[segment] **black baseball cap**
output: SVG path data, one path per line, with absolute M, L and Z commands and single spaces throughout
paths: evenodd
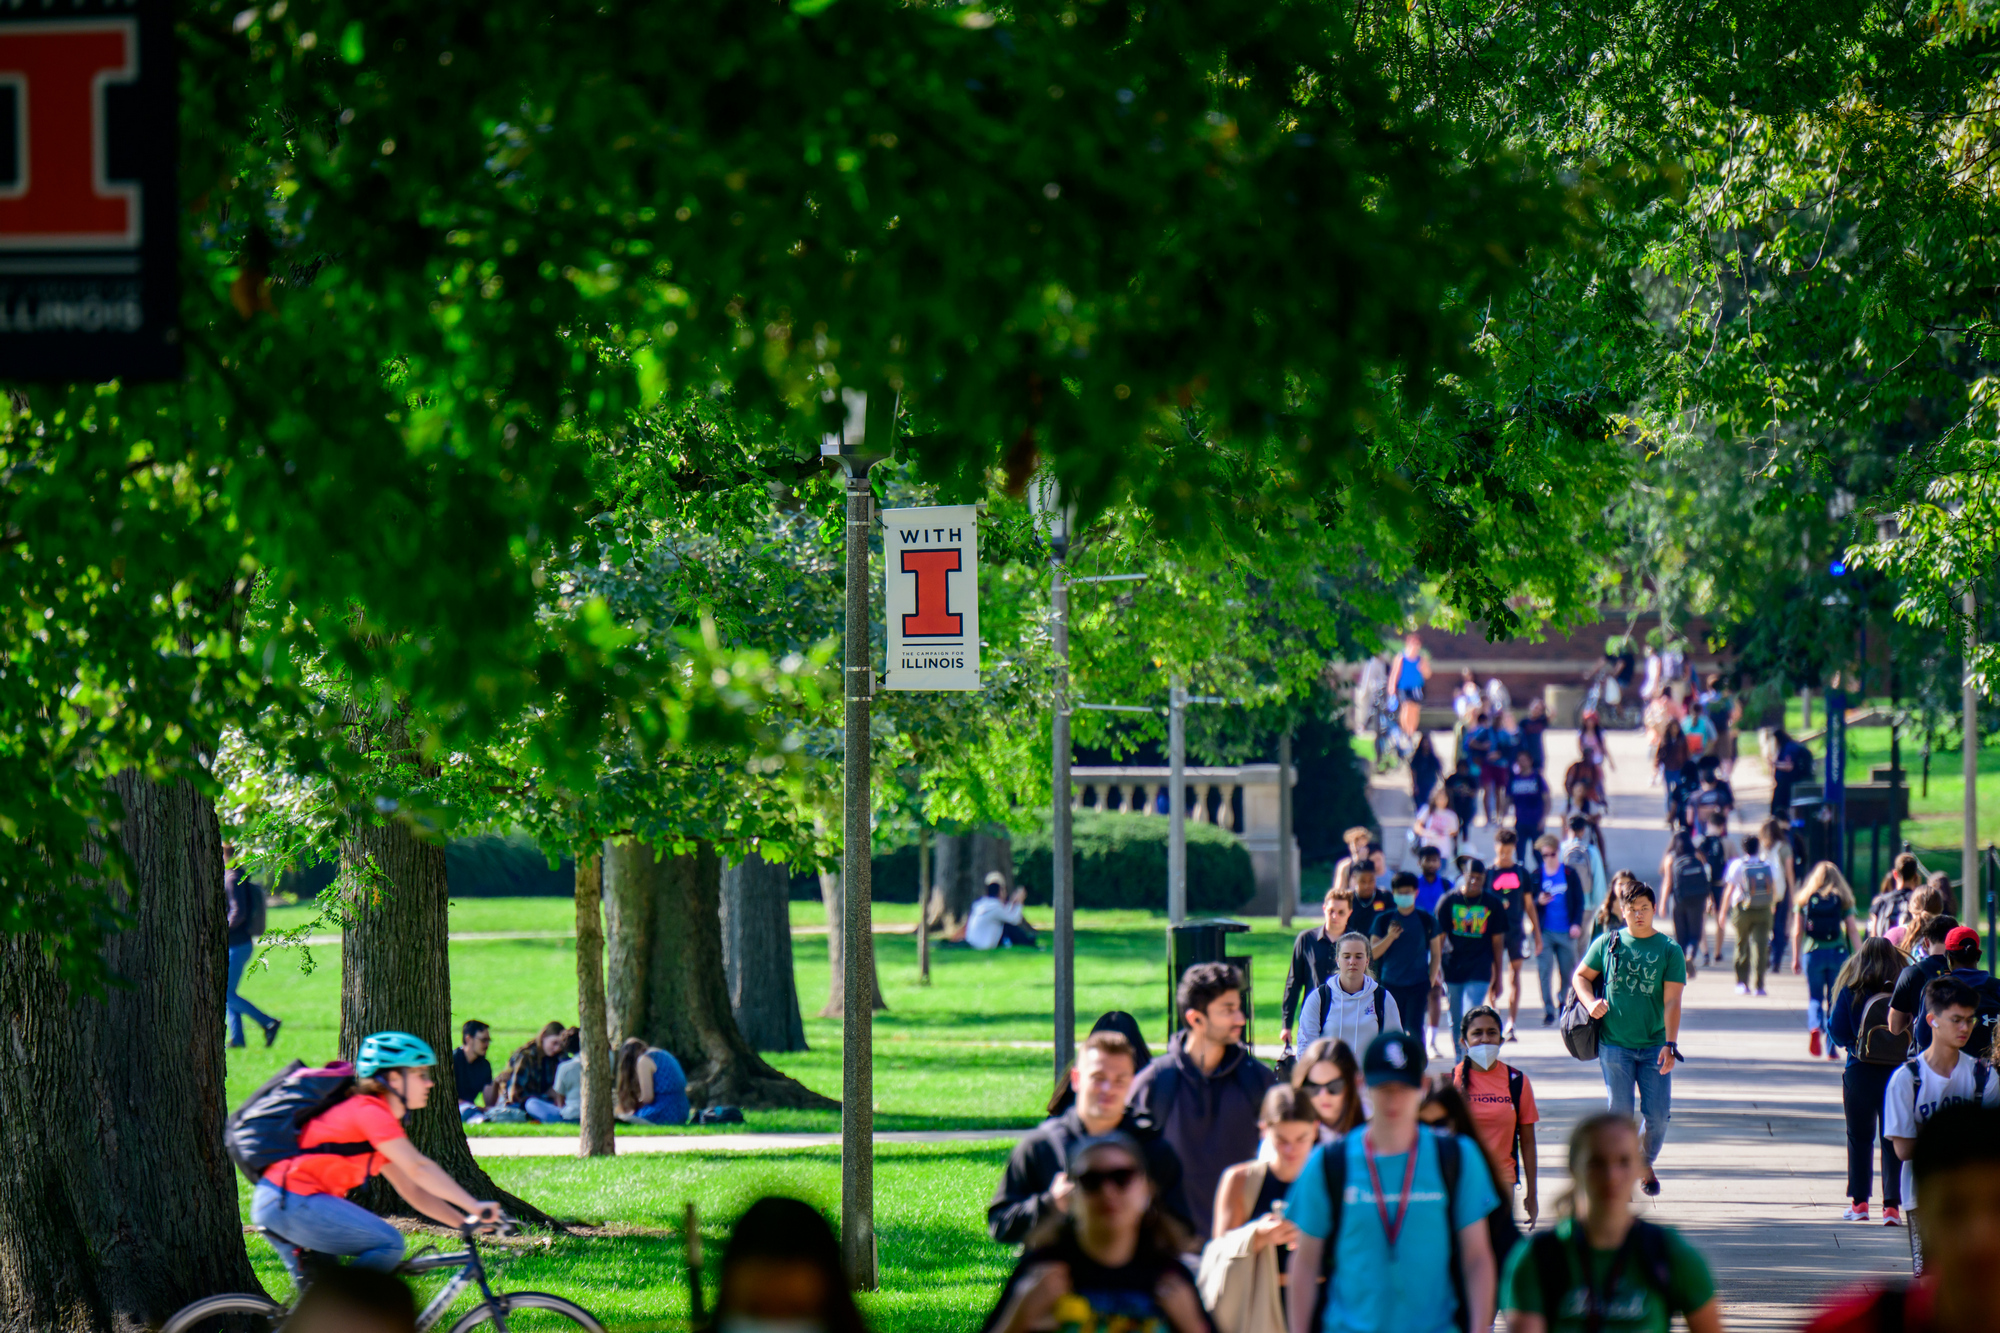
M 1462 854 L 1456 858 L 1456 866 L 1462 876 L 1475 873 L 1484 874 L 1487 868 L 1484 862 L 1470 854 Z
M 1391 1029 L 1380 1033 L 1369 1043 L 1362 1061 L 1363 1081 L 1370 1088 L 1390 1083 L 1401 1083 L 1421 1090 L 1427 1059 L 1421 1042 L 1401 1030 Z

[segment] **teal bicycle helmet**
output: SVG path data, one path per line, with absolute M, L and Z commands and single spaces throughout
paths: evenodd
M 356 1063 L 356 1072 L 359 1077 L 372 1078 L 379 1072 L 387 1069 L 437 1065 L 437 1058 L 432 1047 L 420 1038 L 404 1032 L 385 1031 L 368 1035 L 361 1044 Z

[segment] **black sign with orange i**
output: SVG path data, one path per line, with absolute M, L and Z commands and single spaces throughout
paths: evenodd
M 173 378 L 180 372 L 176 227 L 177 88 L 170 13 L 166 0 L 0 0 L 0 379 L 88 381 Z

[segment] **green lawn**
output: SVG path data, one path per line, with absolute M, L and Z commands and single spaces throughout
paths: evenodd
M 710 1247 L 710 1279 L 730 1220 L 764 1192 L 790 1192 L 838 1212 L 838 1153 L 832 1149 L 748 1154 L 704 1152 L 585 1161 L 568 1158 L 487 1160 L 498 1183 L 553 1213 L 609 1227 L 525 1252 L 502 1271 L 500 1287 L 552 1290 L 586 1304 L 618 1330 L 684 1328 L 687 1298 L 677 1222 L 685 1202 L 696 1202 Z M 914 935 L 877 936 L 880 974 L 889 1009 L 875 1018 L 877 1127 L 883 1129 L 1026 1127 L 1040 1120 L 1052 1078 L 1050 951 L 934 951 L 931 986 L 920 986 Z M 869 1300 L 870 1319 L 881 1331 L 971 1329 L 981 1323 L 1012 1260 L 1006 1250 L 984 1239 L 984 1212 L 1009 1148 L 996 1144 L 886 1145 L 878 1148 L 876 1185 L 883 1291 Z M 450 948 L 454 1022 L 477 1016 L 495 1026 L 496 1049 L 512 1049 L 550 1019 L 576 1020 L 574 949 L 568 938 L 454 941 Z M 319 1062 L 334 1056 L 338 1032 L 339 946 L 312 946 L 313 971 L 304 971 L 298 951 L 273 951 L 267 969 L 246 974 L 242 993 L 285 1021 L 277 1045 L 229 1052 L 229 1093 L 234 1104 L 289 1058 Z M 1165 1032 L 1165 919 L 1141 912 L 1088 911 L 1077 914 L 1079 1035 L 1104 1009 L 1134 1012 L 1157 1048 Z M 832 1097 L 840 1093 L 840 1024 L 816 1016 L 828 993 L 829 969 L 824 935 L 795 935 L 796 968 L 810 1051 L 770 1057 L 779 1068 Z M 570 900 L 513 898 L 454 901 L 452 932 L 567 932 L 575 920 Z M 1251 956 L 1256 1040 L 1276 1041 L 1281 984 L 1292 935 L 1262 917 L 1236 945 Z M 836 1112 L 748 1112 L 750 1131 L 838 1130 Z M 274 1253 L 253 1240 L 259 1274 L 274 1293 L 287 1287 Z M 474 1127 L 487 1135 L 559 1135 L 570 1128 L 525 1126 Z M 824 926 L 820 903 L 793 903 L 795 926 Z M 913 923 L 914 906 L 882 905 L 875 914 L 882 923 Z M 743 1129 L 636 1129 L 620 1126 L 619 1136 L 735 1132 Z M 272 908 L 273 928 L 302 923 L 303 908 Z M 1030 910 L 1029 920 L 1047 933 L 1048 909 Z
M 889 1009 L 876 1017 L 876 1102 L 883 1129 L 1004 1127 L 1034 1123 L 1052 1080 L 1052 976 L 1049 950 L 933 951 L 931 986 L 919 985 L 914 936 L 878 935 L 878 964 Z M 576 1020 L 574 946 L 568 938 L 453 941 L 451 952 L 454 1023 L 476 1017 L 494 1025 L 496 1053 L 512 1049 L 550 1019 Z M 335 943 L 311 946 L 313 971 L 305 972 L 299 950 L 273 950 L 266 969 L 247 972 L 241 993 L 285 1022 L 276 1047 L 230 1051 L 231 1099 L 241 1098 L 289 1059 L 330 1059 L 338 1036 L 339 946 Z M 1087 911 L 1078 913 L 1077 1010 L 1082 1034 L 1100 1012 L 1119 1007 L 1135 1014 L 1155 1044 L 1165 1035 L 1164 921 L 1142 912 Z M 828 1096 L 840 1095 L 840 1023 L 816 1017 L 829 989 L 825 936 L 796 935 L 796 971 L 810 1050 L 771 1057 L 773 1064 Z M 564 931 L 574 920 L 568 899 L 463 899 L 452 906 L 452 932 Z M 1262 917 L 1244 941 L 1252 962 L 1257 1041 L 1274 1041 L 1278 1027 L 1278 1003 L 1291 935 Z M 837 1129 L 836 1113 L 751 1113 L 753 1129 Z M 823 926 L 819 903 L 793 904 L 796 925 Z M 876 915 L 884 923 L 914 921 L 912 905 L 885 905 Z M 304 909 L 273 908 L 273 928 L 302 921 Z M 494 1127 L 492 1131 L 560 1133 L 556 1128 Z M 1045 928 L 1048 912 L 1030 910 L 1030 920 Z
M 561 1217 L 587 1223 L 593 1230 L 513 1250 L 495 1247 L 489 1252 L 506 1256 L 491 1278 L 497 1290 L 544 1290 L 564 1296 L 590 1308 L 614 1333 L 685 1329 L 688 1311 L 687 1275 L 680 1232 L 684 1205 L 695 1203 L 704 1241 L 704 1273 L 710 1303 L 730 1225 L 757 1197 L 775 1192 L 805 1198 L 833 1218 L 839 1212 L 839 1166 L 837 1149 L 758 1153 L 693 1153 L 596 1159 L 512 1159 L 489 1163 L 499 1184 Z M 882 1291 L 862 1299 L 872 1327 L 883 1333 L 940 1333 L 978 1328 L 1012 1264 L 1012 1255 L 984 1235 L 984 1208 L 1008 1154 L 1007 1145 L 882 1145 L 876 1157 L 876 1220 Z M 268 1292 L 283 1299 L 290 1282 L 268 1243 L 251 1238 L 252 1264 Z M 441 1277 L 419 1283 L 420 1302 L 444 1283 Z
M 1927 792 L 1922 776 L 1921 736 L 1907 732 L 1900 736 L 1900 759 L 1910 787 L 1911 820 L 1902 827 L 1902 838 L 1918 849 L 1928 868 L 1959 877 L 1964 826 L 1962 749 L 1933 751 Z M 1988 740 L 1978 751 L 1978 841 L 1982 847 L 2000 842 L 2000 745 Z M 1885 727 L 1854 728 L 1847 733 L 1848 771 L 1852 781 L 1869 781 L 1872 768 L 1890 763 L 1890 730 Z M 1802 726 L 1801 702 L 1795 697 L 1787 703 L 1787 726 L 1796 730 Z M 1824 714 L 1820 699 L 1814 698 L 1814 732 L 1824 727 Z M 1824 761 L 1824 742 L 1814 741 L 1810 747 Z M 1858 852 L 1865 867 L 1867 855 L 1865 838 Z M 1888 707 L 1888 699 L 1872 699 L 1868 702 Z

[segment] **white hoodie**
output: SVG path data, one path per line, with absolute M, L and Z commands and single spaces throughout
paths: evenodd
M 1394 998 L 1385 992 L 1381 996 L 1382 1020 L 1378 1025 L 1376 1013 L 1376 993 L 1383 990 L 1373 977 L 1363 976 L 1361 990 L 1353 994 L 1345 992 L 1337 974 L 1320 987 L 1314 989 L 1303 1002 L 1299 1018 L 1299 1049 L 1322 1037 L 1337 1038 L 1346 1042 L 1358 1058 L 1381 1029 L 1402 1029 L 1402 1020 Z

